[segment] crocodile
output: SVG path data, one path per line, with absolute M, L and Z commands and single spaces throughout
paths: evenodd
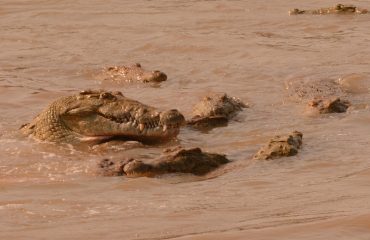
M 202 99 L 199 103 L 194 106 L 193 111 L 193 117 L 189 120 L 187 122 L 188 125 L 199 129 L 206 129 L 224 125 L 226 125 L 230 119 L 234 117 L 238 112 L 249 106 L 244 103 L 239 99 L 234 97 L 230 97 L 225 93 L 216 93 L 207 96 Z
M 333 7 L 322 8 L 310 10 L 303 10 L 295 8 L 295 9 L 289 11 L 289 15 L 296 15 L 305 14 L 318 15 L 337 14 L 364 14 L 368 13 L 368 10 L 359 8 L 353 5 L 350 5 L 338 4 Z
M 139 177 L 154 177 L 154 176 L 172 173 L 190 173 L 196 175 L 204 175 L 226 163 L 230 162 L 225 155 L 213 153 L 204 152 L 199 148 L 194 148 L 186 149 L 179 147 L 180 148 L 166 149 L 162 155 L 149 162 L 144 161 L 140 159 L 125 159 L 117 161 L 108 159 L 104 159 L 98 163 L 98 169 L 97 171 L 98 175 L 109 176 L 118 176 Z
M 143 69 L 140 63 L 135 63 L 137 64 L 128 65 L 112 66 L 103 68 L 95 77 L 98 79 L 111 80 L 112 82 L 123 83 L 127 82 L 128 83 L 134 82 L 149 83 L 158 83 L 167 80 L 167 75 L 159 70 L 150 71 Z
M 349 100 L 347 100 L 350 96 L 343 83 L 343 82 L 331 80 L 308 80 L 301 80 L 286 82 L 286 88 L 288 91 L 289 97 L 294 100 L 303 101 L 307 103 L 306 111 L 305 112 L 313 115 L 329 113 L 341 113 L 346 112 L 351 104 Z
M 29 123 L 22 126 L 21 131 L 25 134 L 43 141 L 57 142 L 74 144 L 89 141 L 105 141 L 114 138 L 144 142 L 166 141 L 177 136 L 181 125 L 185 124 L 185 120 L 183 115 L 178 110 L 174 109 L 167 111 L 159 111 L 155 108 L 125 97 L 121 92 L 115 92 L 100 90 L 85 90 L 77 94 L 60 98 L 53 102 L 43 111 Z
M 316 112 L 320 114 L 331 113 L 342 113 L 346 112 L 350 105 L 350 102 L 346 100 L 342 100 L 337 97 L 333 97 L 335 98 L 316 98 L 312 100 L 308 103 L 308 108 L 307 110 L 312 112 Z
M 302 141 L 303 135 L 300 131 L 295 131 L 290 134 L 281 136 L 279 135 L 275 136 L 269 140 L 269 142 L 264 146 L 255 154 L 253 158 L 257 160 L 269 160 L 278 158 L 282 157 L 286 157 L 293 156 L 297 154 L 302 145 Z
M 285 85 L 287 91 L 289 96 L 293 100 L 304 101 L 311 100 L 315 98 L 330 97 L 346 97 L 347 93 L 343 90 L 340 84 L 336 81 L 328 79 L 329 80 L 323 79 L 314 79 L 316 80 L 308 79 L 298 79 L 296 80 L 287 81 Z

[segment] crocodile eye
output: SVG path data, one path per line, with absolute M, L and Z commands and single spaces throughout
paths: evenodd
M 114 95 L 123 96 L 122 92 L 118 91 L 114 91 L 113 94 Z
M 141 64 L 139 63 L 135 63 L 135 66 L 141 68 Z
M 228 98 L 226 94 L 223 94 L 221 97 L 222 102 L 223 101 L 226 101 Z
M 337 4 L 335 8 L 337 9 L 335 10 L 340 10 L 344 8 L 344 5 L 342 4 Z
M 97 111 L 96 110 L 93 106 L 79 106 L 74 108 L 68 109 L 66 110 L 65 114 L 67 115 L 82 116 L 89 115 Z
M 89 89 L 88 90 L 84 90 L 80 91 L 80 93 L 78 94 L 83 95 L 88 95 L 93 93 L 93 91 Z
M 104 92 L 100 94 L 99 98 L 102 99 L 116 99 L 116 97 L 110 93 L 108 92 Z
M 115 66 L 111 67 L 113 66 L 107 68 L 108 71 L 116 71 L 119 69 Z

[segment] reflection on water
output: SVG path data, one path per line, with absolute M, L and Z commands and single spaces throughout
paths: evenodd
M 271 2 L 253 1 L 127 1 L 123 4 L 119 1 L 15 1 L 3 0 L 0 4 L 0 105 L 2 112 L 0 119 L 0 239 L 28 239 L 31 235 L 36 239 L 117 239 L 216 239 L 243 239 L 248 236 L 254 239 L 276 239 L 276 235 L 286 239 L 368 239 L 370 235 L 369 216 L 370 143 L 369 78 L 369 15 L 353 16 L 287 16 L 290 8 L 316 8 L 330 6 L 337 2 L 311 0 L 297 5 L 281 0 Z M 127 96 L 163 109 L 178 109 L 189 118 L 193 105 L 208 92 L 224 92 L 240 98 L 251 105 L 226 127 L 216 128 L 206 134 L 186 128 L 182 129 L 177 141 L 163 145 L 140 148 L 92 149 L 38 142 L 20 135 L 18 128 L 31 119 L 54 99 L 86 88 L 120 90 Z M 135 156 L 155 157 L 166 147 L 178 144 L 188 147 L 200 146 L 205 150 L 227 154 L 233 162 L 205 179 L 187 175 L 174 175 L 152 178 L 98 177 L 94 175 L 96 162 L 104 158 L 117 158 Z M 288 99 L 284 84 L 293 79 L 335 81 L 341 84 L 354 106 L 348 113 L 317 117 L 308 117 L 302 114 L 306 103 Z M 103 83 L 93 78 L 90 73 L 109 65 L 129 64 L 139 62 L 151 69 L 158 69 L 168 74 L 168 80 L 157 87 Z M 297 156 L 268 162 L 256 162 L 251 160 L 254 153 L 274 134 L 302 130 L 304 139 L 303 149 Z M 370 1 L 360 1 L 361 7 L 370 8 Z

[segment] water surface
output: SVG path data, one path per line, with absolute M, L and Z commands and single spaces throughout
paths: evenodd
M 336 1 L 242 1 L 181 1 L 117 1 L 78 0 L 70 1 L 2 0 L 0 4 L 0 233 L 0 239 L 271 239 L 370 239 L 370 151 L 369 144 L 370 122 L 369 97 L 370 14 L 358 16 L 287 16 L 290 8 L 315 8 L 334 5 Z M 251 107 L 243 112 L 226 127 L 215 129 L 206 134 L 184 128 L 175 141 L 162 145 L 124 151 L 92 151 L 34 141 L 19 134 L 18 128 L 33 117 L 55 99 L 87 88 L 121 90 L 124 95 L 163 109 L 178 108 L 187 118 L 191 116 L 192 106 L 209 92 L 226 92 L 249 103 Z M 178 144 L 187 147 L 199 146 L 208 151 L 225 153 L 233 162 L 207 179 L 184 175 L 175 175 L 152 178 L 97 177 L 93 174 L 96 162 L 103 158 L 117 158 L 131 156 L 156 156 L 166 147 Z M 350 97 L 358 107 L 348 113 L 313 118 L 303 115 L 304 104 L 287 98 L 286 82 L 304 80 L 336 80 L 350 75 L 346 84 L 357 88 Z M 92 76 L 92 72 L 105 66 L 139 62 L 146 68 L 163 70 L 168 76 L 168 81 L 156 88 L 140 85 L 125 85 L 103 84 Z M 303 150 L 297 156 L 268 162 L 255 162 L 251 160 L 254 153 L 274 134 L 289 132 L 295 130 L 303 131 L 304 136 Z M 370 8 L 370 1 L 351 1 L 364 8 Z M 361 84 L 353 83 L 358 76 L 362 80 Z

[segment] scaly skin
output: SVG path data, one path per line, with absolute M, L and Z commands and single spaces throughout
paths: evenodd
M 337 97 L 333 97 L 331 98 L 316 98 L 309 102 L 308 105 L 308 110 L 313 111 L 315 111 L 320 114 L 333 113 L 342 113 L 346 112 L 350 105 L 350 102 L 346 100 L 341 100 L 341 99 Z
M 305 100 L 310 100 L 316 98 L 339 97 L 344 97 L 347 95 L 342 89 L 341 85 L 336 81 L 320 79 L 316 80 L 306 79 L 301 80 L 297 80 L 291 81 L 286 82 L 286 89 L 288 90 L 288 94 L 291 99 L 300 101 Z
M 307 102 L 307 106 L 305 110 L 306 114 L 314 116 L 318 114 L 333 113 L 341 113 L 346 112 L 351 104 L 348 100 L 341 100 L 350 97 L 343 89 L 342 85 L 336 81 L 328 80 L 319 80 L 300 80 L 288 82 L 286 84 L 286 88 L 288 92 L 290 99 L 300 102 L 302 101 Z
M 294 9 L 289 11 L 289 14 L 292 15 L 308 14 L 315 15 L 337 14 L 364 14 L 368 13 L 368 9 L 360 9 L 354 5 L 350 5 L 338 4 L 336 6 L 327 8 L 323 8 L 311 10 L 306 10 Z
M 124 139 L 140 141 L 163 141 L 177 136 L 180 127 L 185 121 L 183 115 L 176 110 L 160 112 L 155 108 L 143 104 L 137 101 L 129 99 L 123 96 L 121 92 L 95 91 L 87 90 L 72 96 L 63 97 L 53 102 L 30 123 L 21 127 L 21 131 L 26 135 L 30 135 L 37 139 L 44 141 L 69 143 L 74 144 L 86 141 L 103 140 L 115 137 L 119 137 Z
M 101 73 L 96 77 L 101 78 L 105 80 L 110 80 L 117 83 L 132 82 L 155 83 L 157 83 L 168 80 L 166 74 L 162 72 L 157 70 L 153 71 L 148 71 L 142 68 L 140 64 L 136 62 L 136 64 L 124 66 L 125 65 L 104 68 Z
M 275 136 L 263 147 L 255 154 L 254 159 L 259 160 L 267 160 L 274 159 L 282 157 L 286 157 L 293 156 L 297 154 L 302 145 L 302 141 L 303 135 L 301 132 L 295 131 L 293 133 L 283 136 L 278 136 L 280 135 Z
M 105 159 L 98 164 L 98 174 L 106 176 L 118 176 L 125 175 L 129 177 L 153 177 L 157 175 L 172 173 L 191 173 L 197 175 L 203 175 L 215 169 L 220 166 L 229 162 L 229 161 L 225 156 L 220 154 L 203 152 L 200 148 L 185 149 L 179 148 L 180 149 L 166 150 L 163 155 L 155 159 L 151 162 L 146 163 L 140 160 L 134 159 L 128 159 L 116 162 L 111 160 Z
M 238 99 L 233 97 L 229 97 L 227 94 L 223 93 L 219 93 L 204 97 L 201 102 L 194 106 L 193 117 L 187 123 L 192 126 L 199 128 L 210 128 L 218 126 L 227 124 L 228 120 L 235 116 L 237 113 L 248 106 Z

